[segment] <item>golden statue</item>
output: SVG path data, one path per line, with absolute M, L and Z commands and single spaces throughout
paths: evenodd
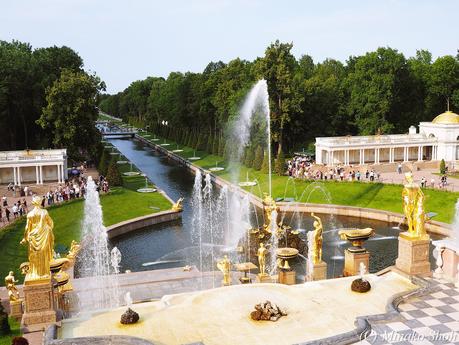
M 403 209 L 408 227 L 408 231 L 404 233 L 403 237 L 416 238 L 416 239 L 428 237 L 424 225 L 426 218 L 424 208 L 424 201 L 425 199 L 424 194 L 418 184 L 414 182 L 412 173 L 410 172 L 405 174 L 406 185 L 405 183 L 402 193 L 403 205 Z
M 53 231 L 53 222 L 47 211 L 41 207 L 41 198 L 38 196 L 34 196 L 31 203 L 35 206 L 34 209 L 27 214 L 27 221 L 24 236 L 20 243 L 23 244 L 28 243 L 28 249 L 29 267 L 24 284 L 27 284 L 33 281 L 50 281 L 50 262 L 53 257 L 54 238 Z
M 74 240 L 72 240 L 70 248 L 68 253 L 66 257 L 72 264 L 74 264 L 76 257 L 79 252 L 81 248 L 81 245 L 79 244 Z
M 8 276 L 5 277 L 5 285 L 8 292 L 9 300 L 10 302 L 19 300 L 19 292 L 16 287 L 15 283 L 19 282 L 15 279 L 13 271 L 10 271 L 8 275 Z
M 182 211 L 183 209 L 183 202 L 184 198 L 182 197 L 178 199 L 177 202 L 172 205 L 172 210 L 178 212 Z
M 259 274 L 265 276 L 263 275 L 267 275 L 266 270 L 266 255 L 268 251 L 266 247 L 265 247 L 263 243 L 260 243 L 259 248 L 257 252 L 258 261 L 259 265 Z
M 225 255 L 223 259 L 217 263 L 217 266 L 219 270 L 223 273 L 223 280 L 222 282 L 224 286 L 232 285 L 231 284 L 231 280 L 230 273 L 231 265 L 232 265 L 230 260 L 229 260 L 227 255 Z
M 322 222 L 320 218 L 314 215 L 314 213 L 311 213 L 311 216 L 316 220 L 313 222 L 314 232 L 313 236 L 314 241 L 313 242 L 312 253 L 313 263 L 316 264 L 320 263 L 322 260 L 322 247 L 323 239 L 322 235 L 323 231 L 323 226 Z
M 272 197 L 266 193 L 263 194 L 265 195 L 263 200 L 264 210 L 265 219 L 264 230 L 269 233 L 273 233 L 274 231 L 278 231 L 277 219 L 272 219 L 273 213 L 273 211 L 279 211 L 279 207 L 276 204 Z

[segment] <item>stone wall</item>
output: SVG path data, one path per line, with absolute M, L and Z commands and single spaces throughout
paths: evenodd
M 177 220 L 181 218 L 181 212 L 170 210 L 166 210 L 168 211 L 164 211 L 148 215 L 139 217 L 118 223 L 107 227 L 107 234 L 110 239 L 149 226 L 166 222 Z

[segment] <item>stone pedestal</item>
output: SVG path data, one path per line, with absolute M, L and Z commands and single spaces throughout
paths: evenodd
M 38 330 L 52 323 L 56 322 L 56 314 L 54 302 L 53 289 L 51 281 L 32 283 L 26 281 L 23 287 L 24 299 L 24 313 L 22 317 L 21 328 L 26 332 Z
M 429 257 L 429 250 L 430 238 L 427 236 L 421 239 L 411 238 L 405 232 L 399 235 L 399 242 L 398 257 L 396 261 L 396 268 L 410 275 L 431 276 L 431 267 Z
M 309 269 L 309 265 L 306 266 L 306 280 L 308 281 L 312 281 L 323 280 L 327 279 L 327 264 L 323 261 L 313 265 L 312 275 L 310 274 Z
M 291 271 L 281 270 L 280 270 L 278 275 L 279 283 L 281 284 L 290 285 L 294 285 L 296 282 L 296 272 L 292 270 Z
M 257 282 L 260 283 L 271 283 L 273 282 L 273 278 L 270 275 L 266 274 L 258 274 L 257 277 Z
M 347 249 L 345 251 L 345 266 L 343 272 L 343 276 L 353 276 L 359 274 L 360 267 L 360 263 L 363 263 L 368 271 L 369 266 L 369 261 L 370 253 L 365 250 L 361 252 L 352 252 Z
M 23 310 L 22 305 L 23 301 L 24 300 L 20 299 L 16 301 L 10 301 L 10 316 L 16 319 L 17 320 L 21 320 L 23 314 Z

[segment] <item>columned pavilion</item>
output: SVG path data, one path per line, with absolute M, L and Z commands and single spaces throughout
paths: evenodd
M 316 137 L 316 163 L 332 166 L 337 164 L 344 165 L 356 165 L 432 161 L 438 161 L 442 159 L 446 161 L 454 161 L 459 160 L 459 115 L 448 111 L 439 115 L 431 122 L 420 122 L 418 132 L 415 126 L 410 126 L 408 134 L 334 137 Z
M 35 183 L 38 185 L 47 182 L 54 182 L 63 183 L 67 177 L 67 156 L 66 149 L 52 149 L 48 150 L 36 150 L 14 151 L 6 151 L 0 152 L 0 184 L 6 184 L 11 183 L 20 186 L 24 183 Z

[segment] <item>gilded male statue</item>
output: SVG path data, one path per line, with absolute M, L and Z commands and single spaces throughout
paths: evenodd
M 10 271 L 8 275 L 5 278 L 5 286 L 8 292 L 8 294 L 10 302 L 17 301 L 19 300 L 19 291 L 18 291 L 16 286 L 14 285 L 19 281 L 15 280 L 15 279 L 13 271 Z
M 418 238 L 426 236 L 426 233 L 424 225 L 425 221 L 424 201 L 425 199 L 424 194 L 418 184 L 414 182 L 413 176 L 411 172 L 405 174 L 406 185 L 405 183 L 402 193 L 403 205 L 403 209 L 405 217 L 407 222 L 408 228 L 408 235 L 414 238 Z
M 225 285 L 226 286 L 231 284 L 230 270 L 231 268 L 231 261 L 229 260 L 227 255 L 224 255 L 224 258 L 217 263 L 217 266 L 219 270 L 223 273 L 223 285 Z
M 50 262 L 52 258 L 53 249 L 54 245 L 53 222 L 47 211 L 41 207 L 41 198 L 38 196 L 33 196 L 32 203 L 34 209 L 27 214 L 27 221 L 24 236 L 20 243 L 23 244 L 28 243 L 28 248 L 29 268 L 25 280 L 26 285 L 28 281 L 45 280 L 50 280 Z
M 322 247 L 323 239 L 322 235 L 323 231 L 323 226 L 322 222 L 320 218 L 314 215 L 314 213 L 311 213 L 311 216 L 315 219 L 313 223 L 314 231 L 313 239 L 314 239 L 313 243 L 312 252 L 313 263 L 316 264 L 320 263 L 322 260 Z

